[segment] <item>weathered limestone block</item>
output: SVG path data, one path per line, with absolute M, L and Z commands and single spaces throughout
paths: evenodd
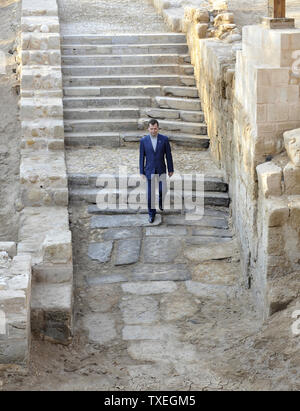
M 49 150 L 64 150 L 64 141 L 63 139 L 31 138 L 29 139 L 22 139 L 21 144 L 21 149 L 24 150 L 30 151 Z
M 64 153 L 49 153 L 24 153 L 20 168 L 20 180 L 21 184 L 35 184 L 39 186 L 43 183 L 43 188 L 64 188 L 67 184 L 67 179 L 64 160 Z
M 300 291 L 299 272 L 294 272 L 287 275 L 282 278 L 270 281 L 268 291 L 268 302 L 270 309 L 270 315 L 273 315 L 274 313 L 284 309 L 294 300 L 300 296 Z
M 43 97 L 36 97 L 32 98 L 22 98 L 20 106 L 21 112 L 21 116 L 22 120 L 33 120 L 37 118 L 50 117 L 61 119 L 63 119 L 63 106 L 62 99 L 53 97 L 49 98 Z
M 21 29 L 23 33 L 28 32 L 53 33 L 59 33 L 59 21 L 58 16 L 31 16 L 27 17 L 23 16 L 21 19 Z
M 210 21 L 210 17 L 209 12 L 201 9 L 197 9 L 194 11 L 193 18 L 194 22 L 197 23 L 209 23 Z
M 284 167 L 283 171 L 284 179 L 285 194 L 290 195 L 299 195 L 300 193 L 300 166 L 296 166 L 292 163 L 290 162 Z
M 60 33 L 38 33 L 34 32 L 32 33 L 22 33 L 21 38 L 21 46 L 23 50 L 60 50 Z M 43 24 L 42 27 L 43 29 Z
M 228 1 L 226 0 L 214 0 L 212 1 L 213 9 L 219 11 L 223 11 L 228 10 Z
M 194 19 L 194 15 L 196 11 L 196 8 L 187 6 L 187 7 L 184 8 L 184 18 L 185 22 L 190 23 L 192 23 Z
M 289 199 L 288 205 L 290 210 L 290 214 L 289 223 L 291 227 L 299 233 L 300 231 L 300 196 L 294 195 L 296 196 L 291 196 L 287 199 Z
M 214 20 L 214 25 L 217 26 L 228 24 L 230 25 L 234 23 L 234 14 L 232 13 L 221 13 L 216 16 Z
M 59 94 L 62 98 L 62 77 L 61 70 L 54 69 L 50 67 L 42 67 L 38 69 L 25 67 L 22 70 L 22 84 L 21 93 L 25 90 L 45 90 L 47 93 L 51 90 L 56 90 L 61 94 Z
M 71 231 L 65 231 L 51 230 L 47 232 L 47 233 L 43 242 L 42 248 L 43 254 L 43 260 L 45 263 L 62 264 L 69 263 L 72 258 L 72 246 Z
M 16 366 L 27 367 L 29 358 L 30 348 L 30 316 L 31 294 L 31 256 L 19 255 L 11 259 L 6 260 L 5 265 L 0 259 L 0 362 L 1 368 L 8 366 Z
M 64 153 L 59 151 L 45 152 L 28 151 L 23 153 L 20 168 L 21 198 L 24 206 L 61 205 L 68 206 L 68 195 L 67 178 L 65 166 Z
M 51 283 L 56 284 L 67 283 L 71 283 L 73 279 L 73 265 L 71 260 L 70 262 L 65 264 L 52 263 L 46 263 L 42 262 L 41 264 L 37 264 L 33 266 L 33 278 L 35 282 L 42 283 Z
M 45 138 L 64 139 L 64 123 L 62 119 L 61 120 L 44 118 L 45 119 L 38 119 L 38 118 L 33 121 L 22 121 L 21 126 L 22 124 L 22 137 L 27 139 L 38 138 Z
M 43 244 L 47 234 L 49 231 L 54 230 L 58 232 L 65 232 L 69 230 L 69 216 L 67 207 L 60 207 L 57 206 L 53 207 L 25 207 L 20 214 L 20 228 L 19 233 L 18 254 L 31 254 L 34 265 L 43 263 Z
M 231 34 L 231 33 L 223 40 L 227 43 L 240 42 L 242 40 L 242 36 L 240 34 L 236 33 L 237 34 Z
M 0 242 L 0 251 L 3 252 L 3 251 L 7 253 L 10 258 L 13 258 L 16 254 L 16 243 L 14 242 Z
M 60 50 L 49 50 L 45 51 L 41 50 L 36 50 L 32 51 L 24 50 L 26 51 L 22 51 L 22 63 L 24 66 L 29 65 L 37 65 L 56 66 L 60 66 L 61 64 L 61 54 Z
M 287 223 L 289 216 L 289 208 L 287 202 L 282 198 L 274 198 L 266 200 L 265 205 L 266 203 L 266 214 L 268 219 L 267 224 L 268 227 L 278 227 L 282 226 L 286 223 Z
M 300 167 L 300 129 L 296 129 L 294 130 L 288 131 L 283 134 L 284 138 L 284 142 L 287 153 L 291 161 L 296 167 Z
M 57 16 L 58 14 L 57 0 L 23 0 L 22 3 L 22 16 Z
M 55 284 L 47 283 L 34 283 L 32 289 L 31 319 L 32 331 L 36 338 L 48 340 L 52 342 L 64 344 L 69 344 L 71 341 L 73 333 L 73 318 L 72 314 L 73 310 L 73 290 L 72 283 Z
M 258 178 L 259 183 L 259 187 L 265 198 L 272 196 L 280 196 L 282 193 L 281 183 L 282 175 L 282 169 L 274 164 L 270 162 L 265 163 L 261 164 L 256 167 Z
M 198 23 L 196 26 L 196 28 L 197 34 L 199 38 L 206 38 L 207 34 L 207 32 L 209 25 L 205 23 Z

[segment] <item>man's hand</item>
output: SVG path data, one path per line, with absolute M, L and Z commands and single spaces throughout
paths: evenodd
M 171 178 L 173 176 L 174 172 L 168 172 L 168 176 Z

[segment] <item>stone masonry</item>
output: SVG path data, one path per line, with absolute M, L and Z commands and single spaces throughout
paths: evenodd
M 73 268 L 72 263 L 72 243 L 68 217 L 68 191 L 64 147 L 64 136 L 60 36 L 57 2 L 53 0 L 49 1 L 24 0 L 22 4 L 22 23 L 21 46 L 22 67 L 21 78 L 21 100 L 20 104 L 22 125 L 22 140 L 20 173 L 22 206 L 18 248 L 18 252 L 32 256 L 33 272 L 31 314 L 32 330 L 37 337 L 64 343 L 69 343 L 72 335 Z

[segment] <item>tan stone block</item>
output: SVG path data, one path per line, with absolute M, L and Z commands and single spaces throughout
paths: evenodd
M 61 264 L 70 262 L 72 258 L 72 244 L 71 233 L 70 231 L 56 230 L 50 230 L 47 234 L 45 238 L 42 246 L 43 254 L 43 261 L 46 263 Z
M 20 106 L 21 112 L 21 116 L 22 120 L 28 120 L 37 118 L 50 117 L 61 119 L 63 118 L 63 108 L 62 99 L 56 98 L 22 98 Z
M 59 33 L 39 33 L 33 32 L 35 33 L 22 33 L 21 38 L 21 45 L 23 50 L 60 50 L 60 37 Z
M 266 201 L 266 212 L 268 220 L 267 223 L 268 227 L 279 227 L 284 225 L 288 220 L 290 211 L 287 203 L 285 200 L 277 198 L 273 198 Z
M 217 15 L 214 20 L 214 25 L 217 26 L 224 24 L 230 24 L 234 23 L 234 14 L 232 13 L 228 13 L 222 13 Z
M 62 88 L 62 78 L 61 71 L 54 69 L 51 67 L 42 67 L 38 69 L 24 67 L 22 71 L 21 89 L 22 95 L 25 90 L 51 90 L 56 89 L 58 90 Z
M 60 50 L 46 50 L 48 51 L 39 50 L 33 51 L 23 50 L 22 53 L 22 63 L 24 66 L 29 65 L 39 65 L 56 66 L 60 66 L 61 62 L 61 54 Z
M 289 119 L 289 106 L 286 104 L 268 104 L 267 107 L 267 121 L 271 122 L 288 121 Z
M 208 24 L 202 23 L 198 23 L 196 26 L 196 28 L 197 34 L 199 38 L 206 38 L 208 26 Z
M 288 204 L 290 211 L 290 215 L 289 222 L 292 228 L 299 232 L 300 230 L 300 196 L 294 195 L 296 196 L 289 196 L 288 199 Z
M 264 197 L 267 198 L 271 196 L 280 196 L 282 193 L 281 185 L 282 173 L 282 169 L 274 164 L 270 162 L 265 163 L 261 164 L 256 167 L 258 177 L 259 187 Z
M 284 178 L 285 194 L 290 195 L 299 195 L 300 193 L 300 168 L 290 162 L 284 167 L 283 172 Z
M 194 22 L 199 23 L 208 23 L 210 22 L 210 18 L 209 13 L 208 11 L 200 10 L 202 9 L 197 9 L 194 13 L 193 20 L 194 18 Z
M 22 16 L 21 21 L 21 29 L 23 33 L 26 32 L 45 32 L 45 25 L 48 29 L 49 30 L 46 32 L 58 33 L 60 32 L 59 25 L 59 21 L 58 16 L 34 16 L 26 17 Z
M 48 141 L 48 149 L 51 150 L 64 150 L 64 140 L 62 139 L 53 139 Z
M 58 206 L 68 206 L 69 199 L 68 190 L 67 188 L 63 189 L 58 189 L 54 192 L 53 196 L 54 204 Z
M 270 255 L 280 256 L 285 254 L 284 249 L 285 241 L 283 233 L 281 227 L 269 227 L 268 232 L 268 236 L 267 253 Z
M 33 138 L 29 139 L 22 139 L 21 144 L 22 151 L 23 150 L 43 150 L 47 149 L 47 140 L 45 139 L 36 138 Z
M 58 10 L 57 1 L 55 0 L 22 0 L 22 15 L 25 16 L 57 16 L 58 14 Z
M 62 119 L 58 119 L 52 118 L 54 119 L 43 118 L 45 119 L 38 119 L 30 121 L 22 121 L 21 125 L 22 129 L 22 137 L 27 138 L 38 138 L 36 137 L 43 138 L 64 138 L 64 124 Z
M 14 242 L 0 242 L 0 251 L 4 251 L 8 254 L 10 258 L 13 258 L 16 254 L 16 243 Z
M 283 133 L 285 147 L 287 151 L 287 153 L 291 161 L 295 166 L 300 167 L 300 129 L 297 129 L 289 131 Z

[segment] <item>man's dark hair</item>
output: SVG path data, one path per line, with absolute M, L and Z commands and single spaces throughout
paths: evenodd
M 159 128 L 159 124 L 158 120 L 154 119 L 151 119 L 148 124 L 148 128 L 151 124 L 153 126 L 157 124 L 157 125 Z

